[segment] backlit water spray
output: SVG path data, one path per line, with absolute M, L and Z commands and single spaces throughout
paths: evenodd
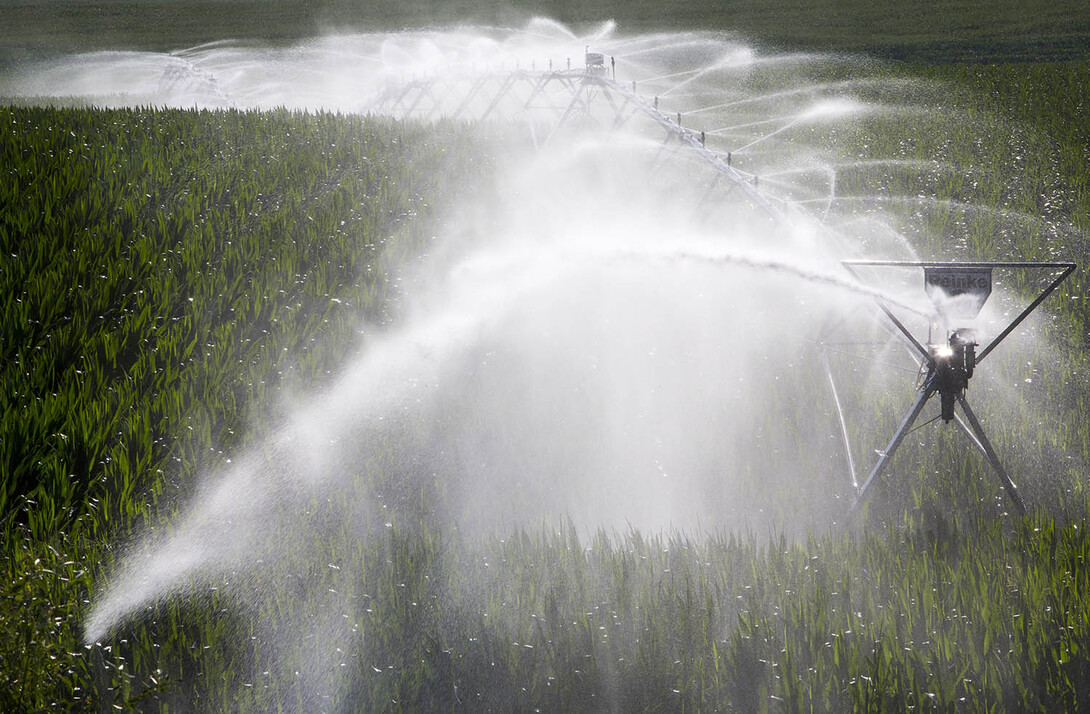
M 557 110 L 504 110 L 483 127 L 512 138 L 498 151 L 495 183 L 447 213 L 435 229 L 441 247 L 419 267 L 401 266 L 406 293 L 398 318 L 318 393 L 301 400 L 271 437 L 203 478 L 191 503 L 130 546 L 87 618 L 86 639 L 98 642 L 175 594 L 215 591 L 259 622 L 255 636 L 298 680 L 302 708 L 312 710 L 354 685 L 340 674 L 347 657 L 360 657 L 355 617 L 367 596 L 339 565 L 371 540 L 428 528 L 470 539 L 513 528 L 570 523 L 582 533 L 736 530 L 806 532 L 841 520 L 852 496 L 835 431 L 833 405 L 811 352 L 822 324 L 843 315 L 870 314 L 875 296 L 911 315 L 923 309 L 919 285 L 857 284 L 839 266 L 848 257 L 915 258 L 901 206 L 918 200 L 917 220 L 951 208 L 905 193 L 950 170 L 939 157 L 846 155 L 875 122 L 928 115 L 909 99 L 933 91 L 918 83 L 881 79 L 863 62 L 830 56 L 766 54 L 728 36 L 695 32 L 621 36 L 608 24 L 582 36 L 550 21 L 536 20 L 520 30 L 470 28 L 331 36 L 283 49 L 223 42 L 169 54 L 112 52 L 60 58 L 21 70 L 0 93 L 109 105 L 376 111 L 393 88 L 425 78 L 579 69 L 587 46 L 610 57 L 609 71 L 651 105 L 697 133 L 730 169 L 730 179 L 638 117 L 615 128 L 587 116 L 554 135 Z M 881 394 L 904 386 L 865 366 L 857 368 L 858 384 Z M 466 100 L 466 119 L 488 109 Z M 771 210 L 746 198 L 755 188 Z

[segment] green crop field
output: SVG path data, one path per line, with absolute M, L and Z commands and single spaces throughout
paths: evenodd
M 327 384 L 372 335 L 397 323 L 399 290 L 392 270 L 436 249 L 432 229 L 443 211 L 494 180 L 496 138 L 461 124 L 428 125 L 337 114 L 0 106 L 0 505 L 0 711 L 235 711 L 1079 711 L 1090 708 L 1090 501 L 1083 464 L 1090 463 L 1090 395 L 1073 376 L 1090 370 L 1090 315 L 1082 269 L 1047 304 L 1042 331 L 1057 348 L 1055 363 L 1041 366 L 1042 403 L 1064 406 L 1023 433 L 1001 432 L 1036 512 L 1024 519 L 999 515 L 992 481 L 962 444 L 944 440 L 876 494 L 864 523 L 811 534 L 582 534 L 564 523 L 471 537 L 432 514 L 440 487 L 424 478 L 399 494 L 417 521 L 361 531 L 341 517 L 363 493 L 392 489 L 382 473 L 363 473 L 337 500 L 310 504 L 289 537 L 313 533 L 278 565 L 278 580 L 245 583 L 260 597 L 221 587 L 159 601 L 98 644 L 82 642 L 88 609 L 132 537 L 173 513 L 198 488 L 195 479 L 274 431 L 291 396 Z M 837 148 L 880 157 L 911 150 L 968 169 L 901 191 L 1006 208 L 1041 220 L 1013 234 L 989 218 L 897 207 L 924 255 L 1001 259 L 1074 259 L 1084 263 L 1090 226 L 1089 15 L 1080 4 L 948 3 L 869 5 L 858 13 L 831 1 L 811 4 L 677 3 L 673 25 L 736 28 L 779 47 L 865 51 L 913 60 L 885 68 L 892 78 L 924 78 L 945 86 L 936 124 L 860 123 Z M 402 26 L 420 4 L 368 6 L 294 3 L 98 0 L 69 5 L 1 0 L 0 65 L 72 48 L 173 47 L 236 35 L 288 41 L 328 25 Z M 654 25 L 662 3 L 593 8 L 557 0 L 543 9 L 579 22 L 612 15 L 638 29 Z M 503 21 L 526 10 L 522 4 L 464 3 L 467 16 Z M 348 688 L 305 679 L 316 661 L 339 671 Z M 337 645 L 309 639 L 303 623 L 329 620 Z M 995 16 L 983 26 L 975 18 L 984 7 Z M 1013 356 L 999 366 L 1023 369 Z

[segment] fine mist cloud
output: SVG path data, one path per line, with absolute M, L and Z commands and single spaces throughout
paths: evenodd
M 615 132 L 591 115 L 547 139 L 540 111 L 495 115 L 494 126 L 512 137 L 495 186 L 442 218 L 442 248 L 424 266 L 402 267 L 409 290 L 399 323 L 374 338 L 327 390 L 303 399 L 273 437 L 213 476 L 165 534 L 138 543 L 96 607 L 86 628 L 94 641 L 126 615 L 207 577 L 270 570 L 306 503 L 358 492 L 357 504 L 324 516 L 331 533 L 346 520 L 364 523 L 361 530 L 427 515 L 471 532 L 569 521 L 582 531 L 809 527 L 841 507 L 846 481 L 833 488 L 820 478 L 839 457 L 828 437 L 829 411 L 798 402 L 798 385 L 817 379 L 805 356 L 823 319 L 870 297 L 839 271 L 845 238 L 805 203 L 829 192 L 817 168 L 833 160 L 795 131 L 822 122 L 845 122 L 868 109 L 845 82 L 810 84 L 795 68 L 833 58 L 763 55 L 727 37 L 697 33 L 620 38 L 606 25 L 587 39 L 542 19 L 521 30 L 461 29 L 325 37 L 285 49 L 224 42 L 172 53 L 94 53 L 27 68 L 5 89 L 113 104 L 359 110 L 413 78 L 567 66 L 592 42 L 601 45 L 655 102 L 700 121 L 723 147 L 733 147 L 732 167 L 777 203 L 772 215 L 691 155 L 664 144 L 656 127 L 636 120 Z M 769 496 L 794 483 L 815 495 L 804 513 Z M 397 504 L 424 490 L 429 504 L 399 510 Z M 375 493 L 359 486 L 373 470 L 383 473 Z M 772 78 L 779 85 L 759 95 L 749 85 Z
M 580 532 L 814 532 L 841 519 L 852 497 L 831 399 L 814 401 L 826 378 L 814 348 L 824 328 L 844 316 L 863 316 L 883 361 L 905 358 L 888 333 L 873 328 L 873 298 L 878 295 L 910 316 L 926 306 L 920 285 L 852 282 L 839 263 L 850 256 L 914 259 L 909 242 L 875 197 L 847 194 L 838 171 L 863 159 L 840 156 L 830 136 L 854 131 L 862 119 L 896 115 L 905 84 L 879 85 L 864 66 L 836 57 L 765 54 L 728 36 L 692 32 L 620 36 L 608 25 L 583 38 L 555 23 L 539 19 L 518 30 L 472 28 L 329 36 L 284 49 L 224 42 L 167 54 L 99 52 L 23 68 L 0 89 L 9 96 L 55 96 L 74 102 L 216 108 L 380 111 L 391 87 L 423 77 L 473 77 L 489 72 L 561 70 L 590 46 L 616 60 L 618 75 L 662 110 L 698 132 L 733 172 L 729 180 L 639 116 L 617 128 L 590 113 L 554 134 L 558 106 L 501 112 L 480 128 L 506 136 L 494 184 L 440 218 L 436 253 L 417 265 L 399 267 L 406 290 L 396 323 L 376 335 L 323 391 L 302 397 L 273 436 L 202 480 L 195 496 L 168 525 L 135 542 L 95 603 L 85 629 L 91 643 L 165 598 L 227 580 L 239 607 L 254 607 L 276 584 L 298 577 L 298 610 L 269 631 L 316 633 L 333 645 L 349 641 L 333 614 L 346 597 L 303 580 L 314 542 L 350 543 L 427 523 L 475 538 L 512 528 L 569 523 Z M 903 378 L 843 359 L 857 401 L 902 386 Z M 336 663 L 300 658 L 300 670 L 316 691 L 337 686 Z M 278 641 L 285 658 L 298 657 L 297 641 Z M 751 200 L 754 191 L 775 211 Z

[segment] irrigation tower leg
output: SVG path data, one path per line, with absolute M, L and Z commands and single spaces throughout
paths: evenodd
M 820 355 L 831 390 L 842 435 L 842 439 L 852 485 L 858 492 L 859 488 L 847 424 L 832 371 L 824 345 L 821 345 Z
M 988 453 L 974 431 L 965 422 L 961 417 L 955 414 L 954 420 L 957 425 L 963 432 L 981 452 L 987 459 Z
M 995 471 L 1014 504 L 1019 515 L 1026 516 L 1026 508 L 1016 486 L 1007 474 L 985 434 L 981 425 L 962 393 L 958 393 L 956 396 L 980 446 L 984 451 L 992 467 Z
M 872 482 L 895 453 L 928 400 L 936 392 L 928 385 L 920 394 L 913 406 L 894 434 L 889 444 L 861 488 L 849 511 L 849 517 L 853 516 L 862 504 L 867 490 Z
M 580 83 L 576 89 L 568 106 L 545 143 L 551 142 L 552 138 L 564 125 L 579 105 L 589 111 L 589 104 L 582 97 L 587 85 Z

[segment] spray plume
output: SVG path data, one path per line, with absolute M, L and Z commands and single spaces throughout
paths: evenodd
M 805 356 L 822 324 L 881 297 L 885 304 L 924 314 L 914 286 L 871 288 L 848 279 L 838 261 L 861 254 L 913 260 L 909 242 L 876 201 L 844 193 L 837 179 L 843 171 L 919 171 L 919 163 L 840 157 L 827 139 L 867 118 L 912 111 L 903 82 L 881 83 L 847 59 L 813 55 L 767 55 L 724 35 L 687 32 L 621 37 L 609 23 L 583 37 L 542 18 L 519 30 L 471 28 L 330 36 L 285 49 L 222 42 L 168 54 L 110 52 L 61 58 L 21 69 L 0 94 L 59 97 L 99 104 L 373 111 L 391 88 L 422 77 L 474 78 L 488 72 L 539 71 L 581 63 L 585 46 L 605 52 L 642 96 L 698 119 L 737 181 L 752 182 L 778 209 L 773 220 L 691 153 L 664 148 L 660 135 L 634 124 L 615 131 L 576 126 L 558 140 L 542 141 L 542 119 L 525 110 L 493 117 L 506 133 L 527 137 L 506 148 L 495 190 L 449 212 L 438 229 L 451 247 L 419 268 L 402 267 L 412 289 L 398 325 L 370 340 L 362 356 L 345 366 L 334 384 L 300 402 L 276 433 L 218 473 L 205 474 L 197 496 L 166 526 L 135 542 L 90 613 L 84 634 L 92 643 L 169 596 L 230 580 L 241 603 L 303 568 L 315 538 L 349 543 L 426 518 L 472 533 L 568 520 L 581 529 L 698 530 L 772 528 L 800 531 L 834 521 L 850 497 L 847 480 L 830 485 L 827 474 L 840 468 L 831 407 L 813 409 L 806 396 L 823 379 Z M 329 662 L 310 662 L 315 690 L 338 686 Z M 340 602 L 302 586 L 303 613 Z M 309 619 L 333 647 L 348 634 Z M 859 381 L 881 391 L 880 377 L 865 371 Z M 772 496 L 786 487 L 800 496 L 788 504 Z

